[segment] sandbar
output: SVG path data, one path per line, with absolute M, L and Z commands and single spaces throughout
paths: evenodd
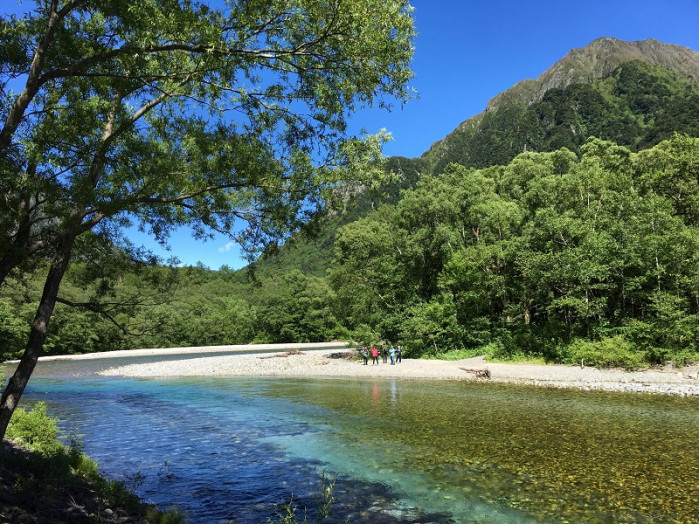
M 304 377 L 340 377 L 454 380 L 513 383 L 555 388 L 574 388 L 586 390 L 620 391 L 691 396 L 699 396 L 699 366 L 689 366 L 682 369 L 671 366 L 638 371 L 629 371 L 578 366 L 488 362 L 482 357 L 452 361 L 403 358 L 402 362 L 391 366 L 390 362 L 373 365 L 370 358 L 367 366 L 345 343 L 335 342 L 324 344 L 298 344 L 227 346 L 226 354 L 192 358 L 192 354 L 209 353 L 221 346 L 201 348 L 172 348 L 156 350 L 132 350 L 151 352 L 144 354 L 183 355 L 183 359 L 120 365 L 101 371 L 100 375 L 148 378 L 265 376 Z M 489 379 L 476 372 L 488 369 Z M 102 355 L 114 356 L 114 351 Z

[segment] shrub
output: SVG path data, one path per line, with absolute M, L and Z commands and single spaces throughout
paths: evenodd
M 578 363 L 582 361 L 587 365 L 604 368 L 613 367 L 620 367 L 630 370 L 648 366 L 646 353 L 635 348 L 633 344 L 619 335 L 614 337 L 603 338 L 598 341 L 592 341 L 580 339 L 574 340 L 567 349 L 567 357 L 565 361 L 569 363 Z
M 649 362 L 656 364 L 664 364 L 671 362 L 676 366 L 681 368 L 695 362 L 699 362 L 699 353 L 695 352 L 688 348 L 674 351 L 668 348 L 650 347 L 647 352 Z
M 71 437 L 70 443 L 67 454 L 71 471 L 75 474 L 83 476 L 87 478 L 94 479 L 101 478 L 98 469 L 98 464 L 83 452 L 83 445 L 81 441 L 74 437 Z
M 58 438 L 59 432 L 57 425 L 57 419 L 52 418 L 47 415 L 45 402 L 38 402 L 30 412 L 20 408 L 16 408 L 6 433 L 6 438 L 16 443 L 48 456 L 56 454 L 66 449 Z
M 6 433 L 6 438 L 39 454 L 43 459 L 37 457 L 35 467 L 43 469 L 44 474 L 55 479 L 63 478 L 71 474 L 76 474 L 92 480 L 103 480 L 99 474 L 97 463 L 84 454 L 82 442 L 73 436 L 70 440 L 70 446 L 64 446 L 59 437 L 60 433 L 57 424 L 57 419 L 52 418 L 47 415 L 47 405 L 43 402 L 38 402 L 30 412 L 19 408 L 14 413 Z

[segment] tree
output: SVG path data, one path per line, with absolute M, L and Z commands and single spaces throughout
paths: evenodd
M 186 224 L 202 237 L 214 230 L 227 233 L 238 220 L 248 224 L 236 237 L 254 254 L 255 249 L 291 233 L 312 211 L 324 207 L 324 194 L 342 179 L 375 177 L 379 170 L 368 167 L 377 158 L 382 137 L 358 138 L 347 134 L 347 117 L 359 107 L 408 99 L 414 27 L 408 0 L 228 0 L 219 8 L 194 0 L 35 0 L 35 10 L 21 18 L 3 17 L 0 30 L 0 286 L 13 269 L 19 271 L 40 258 L 50 261 L 44 288 L 21 363 L 5 389 L 0 406 L 0 436 L 4 431 L 42 350 L 63 275 L 72 260 L 76 240 L 89 231 L 119 242 L 124 225 L 136 223 L 164 243 L 170 230 Z

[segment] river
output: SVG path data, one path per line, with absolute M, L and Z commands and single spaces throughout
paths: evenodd
M 99 377 L 94 372 L 109 361 L 40 363 L 21 402 L 24 407 L 43 399 L 65 434 L 83 439 L 85 452 L 99 463 L 104 475 L 130 484 L 141 497 L 166 509 L 176 504 L 192 523 L 265 522 L 292 499 L 301 520 L 305 506 L 310 523 L 317 521 L 322 478 L 336 479 L 329 522 L 414 522 L 495 523 L 556 522 L 699 522 L 699 399 L 638 394 L 588 392 L 469 382 L 398 379 L 309 379 L 263 378 L 144 380 Z

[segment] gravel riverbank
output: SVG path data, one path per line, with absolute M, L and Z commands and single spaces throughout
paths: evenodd
M 692 366 L 681 369 L 669 367 L 632 372 L 576 366 L 495 363 L 486 362 L 482 357 L 453 361 L 412 359 L 404 358 L 401 364 L 365 365 L 354 357 L 355 353 L 339 343 L 329 346 L 316 345 L 311 351 L 308 344 L 289 344 L 269 346 L 238 346 L 228 354 L 191 358 L 191 354 L 202 350 L 180 348 L 165 350 L 145 350 L 171 354 L 187 353 L 187 359 L 116 366 L 100 373 L 107 376 L 149 377 L 154 378 L 181 377 L 271 376 L 308 377 L 369 377 L 462 380 L 486 380 L 549 387 L 612 391 L 622 391 L 699 396 L 699 366 Z M 474 370 L 489 370 L 490 378 L 479 378 Z

